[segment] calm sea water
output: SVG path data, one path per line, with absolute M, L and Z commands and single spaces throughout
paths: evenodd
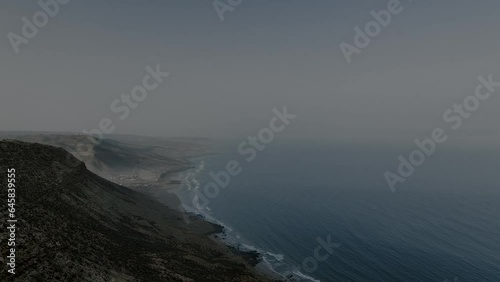
M 500 281 L 500 150 L 440 147 L 404 184 L 398 184 L 396 192 L 392 194 L 383 176 L 384 170 L 396 170 L 398 154 L 408 154 L 413 148 L 362 145 L 298 144 L 273 143 L 257 155 L 254 161 L 248 162 L 237 151 L 236 146 L 230 147 L 222 154 L 208 158 L 196 160 L 197 168 L 189 172 L 183 190 L 184 200 L 189 204 L 196 191 L 212 180 L 208 173 L 223 170 L 229 160 L 238 160 L 243 170 L 241 174 L 231 178 L 231 183 L 200 212 L 228 227 L 227 241 L 247 249 L 256 249 L 262 253 L 266 262 L 278 273 L 293 273 L 297 281 Z M 318 238 L 327 241 L 329 235 L 332 242 L 339 244 L 330 254 L 320 249 L 319 254 L 329 256 L 323 261 L 313 260 L 315 250 L 319 245 Z

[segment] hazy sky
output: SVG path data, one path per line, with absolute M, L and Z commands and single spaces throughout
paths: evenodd
M 211 1 L 169 0 L 74 0 L 60 7 L 60 11 L 26 44 L 21 45 L 16 55 L 7 36 L 10 31 L 21 35 L 22 17 L 32 18 L 33 14 L 41 9 L 36 1 L 2 0 L 0 14 L 0 57 L 2 64 L 0 79 L 0 130 L 80 131 L 97 127 L 101 118 L 108 117 L 115 121 L 116 133 L 179 136 L 237 137 L 250 135 L 268 124 L 273 108 L 285 106 L 298 117 L 283 135 L 292 137 L 335 138 L 350 136 L 394 135 L 403 134 L 416 137 L 444 124 L 442 114 L 455 103 L 474 93 L 478 76 L 491 74 L 500 82 L 500 2 L 496 0 L 400 1 L 403 9 L 359 55 L 353 55 L 351 64 L 347 63 L 339 47 L 342 41 L 353 44 L 355 26 L 364 27 L 372 18 L 369 11 L 386 9 L 389 1 L 291 0 L 286 1 L 244 0 L 220 21 Z M 110 110 L 111 102 L 141 83 L 146 73 L 145 67 L 158 65 L 171 75 L 123 120 Z M 462 134 L 499 134 L 500 88 L 498 93 L 482 104 L 461 129 Z

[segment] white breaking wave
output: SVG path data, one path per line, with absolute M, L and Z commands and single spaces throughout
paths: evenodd
M 305 281 L 320 282 L 320 280 L 315 279 L 291 267 L 291 266 L 284 262 L 285 258 L 284 254 L 278 254 L 266 251 L 258 247 L 244 243 L 240 235 L 235 232 L 231 227 L 215 218 L 211 213 L 211 209 L 207 206 L 204 206 L 200 204 L 198 195 L 201 184 L 198 178 L 201 172 L 205 170 L 205 160 L 200 160 L 195 168 L 189 171 L 183 182 L 182 189 L 186 197 L 179 197 L 186 202 L 185 205 L 193 206 L 186 210 L 201 216 L 207 221 L 222 226 L 224 229 L 224 235 L 220 238 L 226 245 L 237 248 L 242 251 L 254 251 L 259 253 L 265 266 L 271 271 L 284 278 L 286 273 L 293 276 L 290 281 Z M 279 272 L 277 268 L 283 269 Z
M 304 274 L 299 271 L 295 271 L 297 270 L 293 271 L 293 274 L 299 277 L 308 280 L 306 281 L 320 282 L 322 281 L 315 279 L 314 278 Z
M 269 252 L 267 252 L 267 254 L 273 257 L 277 260 L 281 262 L 282 261 L 284 260 L 284 255 L 280 254 L 276 254 Z

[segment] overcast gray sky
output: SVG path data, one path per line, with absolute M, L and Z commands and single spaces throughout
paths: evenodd
M 491 74 L 500 82 L 500 16 L 500 2 L 496 0 L 400 1 L 403 8 L 368 46 L 348 64 L 339 47 L 340 42 L 353 43 L 355 26 L 364 27 L 372 18 L 369 11 L 387 9 L 388 0 L 366 1 L 338 0 L 286 1 L 244 0 L 220 21 L 211 1 L 169 0 L 74 0 L 60 7 L 60 11 L 26 44 L 19 45 L 20 52 L 15 54 L 8 37 L 9 31 L 21 35 L 22 17 L 32 18 L 33 14 L 41 9 L 36 1 L 3 0 L 0 12 L 0 57 L 2 64 L 0 76 L 0 130 L 77 131 L 96 128 L 101 118 L 108 117 L 116 122 L 116 133 L 179 136 L 236 137 L 250 135 L 268 123 L 274 107 L 288 106 L 289 111 L 299 116 L 284 134 L 290 137 L 327 139 L 352 136 L 395 135 L 428 132 L 444 124 L 442 114 L 455 103 L 474 93 L 478 76 Z M 171 75 L 122 121 L 110 109 L 111 102 L 141 83 L 147 65 L 158 65 Z M 463 127 L 462 134 L 499 134 L 500 88 L 496 96 L 483 103 Z

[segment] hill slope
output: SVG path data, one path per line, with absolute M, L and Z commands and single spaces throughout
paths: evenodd
M 218 227 L 196 218 L 191 217 L 188 225 L 182 215 L 139 193 L 105 180 L 88 171 L 83 163 L 71 169 L 64 171 L 60 180 L 51 165 L 54 161 L 63 162 L 70 157 L 71 161 L 80 162 L 62 149 L 40 144 L 33 144 L 17 141 L 0 141 L 0 166 L 2 187 L 7 187 L 7 169 L 16 168 L 16 207 L 17 227 L 16 274 L 7 278 L 11 281 L 268 281 L 258 276 L 244 260 L 208 238 L 207 234 L 216 232 Z M 7 202 L 7 188 L 0 191 L 1 209 L 2 239 L 6 238 Z M 3 275 L 7 274 L 5 260 L 7 249 L 2 245 L 2 257 Z

